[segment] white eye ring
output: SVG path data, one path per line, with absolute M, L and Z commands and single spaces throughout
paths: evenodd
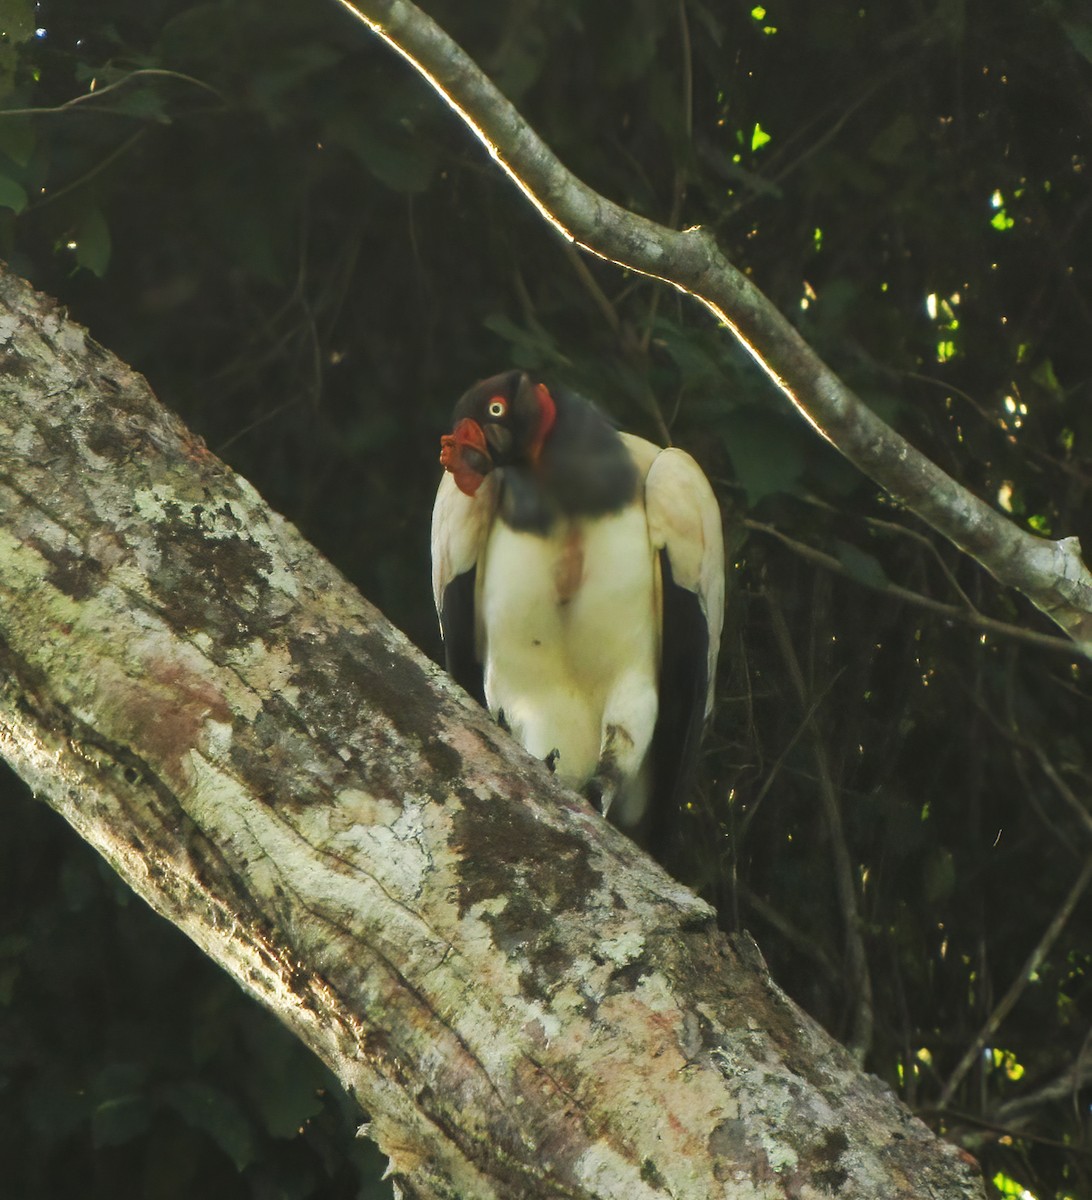
M 507 410 L 507 406 L 504 400 L 497 398 L 491 401 L 487 410 L 489 417 L 498 418 L 505 416 Z

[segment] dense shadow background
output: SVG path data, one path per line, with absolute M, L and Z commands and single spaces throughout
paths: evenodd
M 546 227 L 432 93 L 338 6 L 275 0 L 14 0 L 0 51 L 0 253 L 120 355 L 422 647 L 438 653 L 426 558 L 438 439 L 454 399 L 472 380 L 516 364 L 577 387 L 637 433 L 682 444 L 703 462 L 724 503 L 731 570 L 718 714 L 674 869 L 717 905 L 725 928 L 750 928 L 782 984 L 932 1124 L 975 1154 L 1000 1192 L 1055 1198 L 1092 1195 L 1091 903 L 1074 887 L 1092 851 L 1089 667 L 1019 635 L 1054 633 L 1044 620 L 882 496 L 815 435 L 705 313 L 671 292 L 575 254 Z M 955 476 L 1031 530 L 1092 540 L 1088 495 L 1092 466 L 1092 18 L 1060 0 L 782 1 L 634 0 L 619 11 L 596 0 L 514 0 L 503 7 L 430 0 L 424 5 L 494 77 L 571 168 L 610 197 L 667 223 L 705 225 L 866 401 Z M 0 1160 L 11 1196 L 384 1197 L 380 1158 L 352 1133 L 359 1118 L 324 1071 L 181 937 L 131 896 L 64 825 L 5 774 L 0 862 Z M 959 1063 L 1037 946 L 1043 954 L 1009 1014 L 964 1071 Z M 978 614 L 1012 625 L 1012 635 L 983 630 Z

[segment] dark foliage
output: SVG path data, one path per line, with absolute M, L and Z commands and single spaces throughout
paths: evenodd
M 640 279 L 576 258 L 536 216 L 431 92 L 339 8 L 281 0 L 9 0 L 0 53 L 0 254 L 89 325 L 423 647 L 437 652 L 425 561 L 437 442 L 452 401 L 470 381 L 513 365 L 544 372 L 598 398 L 628 429 L 681 443 L 702 460 L 724 499 L 733 563 L 718 715 L 676 870 L 717 903 L 725 926 L 752 929 L 780 982 L 930 1121 L 976 1154 L 996 1186 L 1053 1198 L 1092 1195 L 1092 905 L 1072 890 L 1092 852 L 1088 803 L 1092 774 L 1088 666 L 1019 634 L 1054 630 L 841 462 L 700 309 Z M 860 395 L 950 472 L 1031 530 L 1092 540 L 1092 20 L 1065 0 L 633 1 L 624 10 L 593 0 L 514 0 L 503 7 L 433 0 L 425 6 L 492 74 L 573 170 L 611 197 L 664 222 L 706 224 Z M 0 1160 L 12 1195 L 294 1197 L 379 1195 L 349 1107 L 318 1067 L 175 933 L 130 899 L 59 822 L 7 781 L 0 859 Z M 1005 1018 L 958 1077 L 952 1075 L 1037 946 L 1043 955 Z M 1043 937 L 1068 901 L 1073 908 L 1055 941 Z

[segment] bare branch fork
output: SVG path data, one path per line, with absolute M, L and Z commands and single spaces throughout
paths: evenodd
M 717 933 L 711 911 L 552 779 L 393 629 L 302 538 L 153 399 L 145 383 L 24 283 L 0 273 L 0 753 L 149 901 L 293 1029 L 357 1097 L 405 1199 L 756 1200 L 837 1194 L 845 1200 L 970 1200 L 983 1194 L 974 1165 L 937 1139 L 771 983 L 753 944 Z
M 542 215 L 571 240 L 597 256 L 668 283 L 695 297 L 728 327 L 816 430 L 889 494 L 985 567 L 1002 583 L 1020 591 L 1067 633 L 1084 655 L 1092 657 L 1092 580 L 1075 537 L 1052 541 L 1025 532 L 959 484 L 877 417 L 821 360 L 769 300 L 723 255 L 711 234 L 701 229 L 673 230 L 636 215 L 597 194 L 569 172 L 476 65 L 428 16 L 407 0 L 337 0 L 409 61 L 459 114 Z

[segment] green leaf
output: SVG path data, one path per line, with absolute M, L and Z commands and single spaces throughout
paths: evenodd
M 1092 24 L 1073 21 L 1064 21 L 1062 26 L 1069 40 L 1076 50 L 1087 60 L 1092 64 Z
M 1048 358 L 1041 361 L 1031 374 L 1032 380 L 1048 390 L 1056 393 L 1061 392 L 1062 388 L 1054 369 L 1052 361 Z
M 836 541 L 832 548 L 835 556 L 845 569 L 848 575 L 858 582 L 873 588 L 883 588 L 889 583 L 888 576 L 877 558 L 856 546 L 846 542 Z
M 81 219 L 72 238 L 75 243 L 75 256 L 77 265 L 87 269 L 100 278 L 105 274 L 111 255 L 111 237 L 105 218 L 100 209 L 91 209 Z
M 23 187 L 17 182 L 9 177 L 0 175 L 0 207 L 10 208 L 14 213 L 20 213 L 26 208 L 28 197 Z
M 15 44 L 20 44 L 30 39 L 35 29 L 35 9 L 34 0 L 0 0 L 0 38 Z
M 11 96 L 16 88 L 16 71 L 19 59 L 19 47 L 33 36 L 35 28 L 34 0 L 0 0 L 0 97 Z
M 1029 1194 L 1023 1184 L 1007 1176 L 999 1171 L 992 1177 L 992 1184 L 999 1194 L 1004 1197 L 1022 1197 Z
M 435 169 L 435 156 L 409 130 L 393 126 L 380 129 L 355 118 L 352 114 L 346 114 L 330 125 L 329 137 L 357 157 L 376 178 L 396 192 L 412 194 L 424 191 L 430 185 Z
M 91 1120 L 92 1143 L 97 1148 L 122 1145 L 146 1133 L 151 1123 L 152 1111 L 146 1096 L 140 1093 L 132 1093 L 112 1097 L 97 1104 L 92 1112 Z
M 0 150 L 18 166 L 25 167 L 29 162 L 37 143 L 31 117 L 16 115 L 0 117 Z
M 614 35 L 607 44 L 608 48 L 603 60 L 604 76 L 612 82 L 626 82 L 641 79 L 648 71 L 655 58 L 663 31 L 664 8 L 646 0 L 630 0 L 625 20 L 617 23 L 614 28 Z
M 324 1108 L 323 1091 L 332 1085 L 329 1073 L 311 1053 L 296 1043 L 285 1041 L 276 1046 L 266 1044 L 254 1052 L 252 1072 L 255 1082 L 248 1090 L 249 1098 L 256 1107 L 266 1131 L 274 1138 L 293 1138 L 307 1122 L 320 1115 Z
M 917 137 L 917 127 L 914 118 L 911 114 L 903 112 L 898 114 L 874 139 L 869 146 L 869 154 L 871 158 L 883 164 L 891 166 L 897 165 L 905 159 L 910 147 Z
M 771 137 L 757 121 L 753 128 L 751 139 L 751 150 L 753 152 L 765 145 L 771 141 Z
M 719 13 L 715 15 L 701 0 L 692 0 L 688 7 L 693 17 L 696 17 L 703 30 L 713 45 L 719 48 L 724 44 L 725 36 L 725 27 L 723 16 Z
M 146 1068 L 137 1061 L 110 1062 L 95 1075 L 89 1090 L 92 1103 L 91 1116 L 92 1141 L 96 1147 L 117 1146 L 130 1141 L 146 1132 L 151 1121 L 152 1107 L 149 1099 Z
M 738 481 L 746 493 L 749 504 L 754 505 L 765 496 L 780 492 L 792 492 L 796 490 L 805 466 L 805 453 L 800 437 L 788 421 L 756 409 L 742 409 L 727 415 L 724 421 L 724 440 Z
M 554 340 L 547 331 L 538 326 L 527 327 L 519 325 L 503 314 L 492 314 L 484 318 L 483 325 L 509 343 L 509 352 L 514 366 L 534 370 L 566 361 L 558 350 Z
M 49 1067 L 44 1075 L 34 1078 L 27 1087 L 21 1115 L 30 1130 L 46 1145 L 51 1145 L 69 1136 L 86 1121 L 89 1107 L 88 1097 L 76 1081 L 61 1071 L 59 1067 Z
M 279 47 L 276 57 L 263 64 L 261 69 L 255 69 L 249 83 L 249 91 L 256 104 L 276 120 L 281 119 L 286 111 L 293 107 L 289 101 L 292 93 L 313 77 L 328 72 L 342 60 L 344 54 L 327 45 L 317 44 L 302 44 L 295 47 Z
M 715 356 L 722 347 L 722 341 L 711 342 L 707 330 L 660 318 L 654 324 L 655 342 L 673 361 L 686 381 L 688 388 L 710 387 L 724 389 L 724 370 L 722 364 Z
M 232 1161 L 238 1170 L 242 1170 L 255 1160 L 255 1146 L 253 1133 L 250 1125 L 237 1103 L 225 1093 L 205 1083 L 195 1080 L 175 1085 L 167 1090 L 165 1098 L 168 1105 L 193 1127 L 209 1135 L 214 1142 Z
M 110 107 L 112 111 L 121 112 L 134 117 L 146 120 L 153 120 L 161 124 L 170 124 L 171 119 L 164 105 L 163 99 L 157 88 L 137 85 L 121 88 L 110 97 Z
M 954 889 L 956 880 L 955 862 L 952 852 L 944 847 L 937 847 L 927 860 L 923 874 L 923 892 L 926 903 L 933 905 L 942 902 L 950 897 Z
M 68 858 L 62 863 L 59 874 L 60 893 L 67 911 L 74 914 L 82 912 L 97 901 L 101 894 L 96 876 L 91 865 L 83 856 Z
M 0 1007 L 10 1007 L 15 994 L 15 986 L 22 972 L 22 965 L 18 962 L 0 964 Z

